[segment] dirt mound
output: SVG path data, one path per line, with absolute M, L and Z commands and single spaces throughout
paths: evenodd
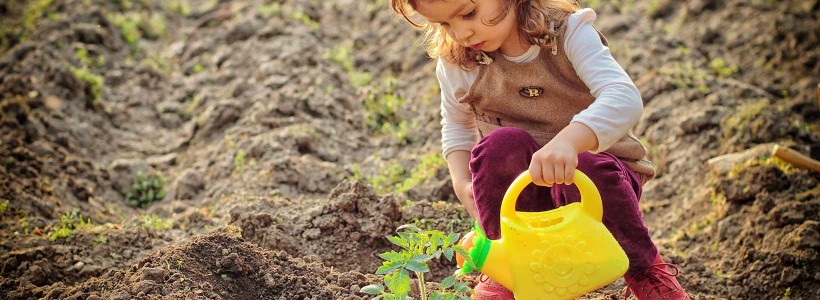
M 345 181 L 339 184 L 329 195 L 326 203 L 306 209 L 306 214 L 294 214 L 289 212 L 292 208 L 283 209 L 273 201 L 255 203 L 245 207 L 235 207 L 231 213 L 231 223 L 241 228 L 246 239 L 266 248 L 280 249 L 297 256 L 314 255 L 318 256 L 328 265 L 347 270 L 352 270 L 369 273 L 376 269 L 382 262 L 370 259 L 379 253 L 387 251 L 389 242 L 384 238 L 392 233 L 400 217 L 398 200 L 390 195 L 382 197 L 377 196 L 363 180 L 349 182 Z
M 0 289 L 7 292 L 6 297 L 10 299 L 19 299 L 42 298 L 51 293 L 51 285 L 65 287 L 92 277 L 102 275 L 112 269 L 124 269 L 150 252 L 168 245 L 173 237 L 167 232 L 154 230 L 150 228 L 131 227 L 120 229 L 109 226 L 98 226 L 92 229 L 78 233 L 67 238 L 50 241 L 37 236 L 24 240 L 17 239 L 13 241 L 3 239 L 2 247 L 11 250 L 3 256 L 2 280 L 0 282 Z
M 244 242 L 239 229 L 234 226 L 193 238 L 190 242 L 167 248 L 149 255 L 125 271 L 115 270 L 71 288 L 56 288 L 47 296 L 68 299 L 189 299 L 362 299 L 354 294 L 358 292 L 357 287 L 367 285 L 369 281 L 364 275 L 354 272 L 338 273 L 322 265 L 320 259 L 310 257 L 294 258 L 281 251 L 264 250 L 255 244 Z
M 815 277 L 820 271 L 818 252 L 820 248 L 820 222 L 817 218 L 820 213 L 820 176 L 786 167 L 784 172 L 782 166 L 754 162 L 717 183 L 718 197 L 726 197 L 715 201 L 727 201 L 712 218 L 717 224 L 700 224 L 704 229 L 703 234 L 697 234 L 688 242 L 692 247 L 692 251 L 701 251 L 704 255 L 696 258 L 706 265 L 724 271 L 718 277 L 724 277 L 727 291 L 720 293 L 731 296 L 757 295 L 774 298 L 788 293 L 797 298 L 812 298 L 817 296 L 817 281 Z M 705 262 L 713 259 L 719 263 Z M 743 280 L 734 285 L 734 280 Z

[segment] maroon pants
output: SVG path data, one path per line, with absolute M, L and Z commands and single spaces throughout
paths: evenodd
M 647 269 L 657 254 L 657 249 L 650 237 L 642 218 L 638 204 L 642 190 L 638 176 L 618 159 L 607 152 L 596 154 L 586 152 L 579 155 L 579 163 L 577 169 L 584 173 L 594 182 L 602 196 L 603 208 L 603 223 L 610 231 L 628 256 L 630 264 L 627 274 L 633 274 Z M 504 194 L 513 181 L 519 174 L 528 169 L 532 156 L 540 147 L 527 131 L 518 128 L 506 127 L 496 130 L 484 138 L 473 148 L 470 162 L 473 184 L 473 191 L 480 219 L 480 224 L 490 239 L 500 239 L 500 207 Z M 555 185 L 551 187 L 544 187 L 531 184 L 521 192 L 516 205 L 517 211 L 545 211 L 574 202 L 580 201 L 580 193 L 575 185 Z

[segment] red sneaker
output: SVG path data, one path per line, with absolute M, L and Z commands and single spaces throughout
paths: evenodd
M 642 273 L 631 276 L 624 276 L 628 287 L 625 292 L 624 299 L 627 299 L 632 292 L 638 300 L 651 299 L 690 300 L 690 297 L 679 283 L 675 277 L 679 274 L 678 268 L 673 264 L 665 263 L 659 253 L 649 268 Z M 670 267 L 674 272 L 669 272 Z
M 481 300 L 515 300 L 513 293 L 497 282 L 482 273 L 479 277 L 479 282 L 474 289 L 475 295 L 474 299 Z

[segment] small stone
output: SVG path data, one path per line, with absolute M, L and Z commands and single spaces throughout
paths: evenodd
M 780 281 L 784 283 L 792 283 L 796 281 L 800 276 L 800 271 L 796 269 L 789 267 L 785 267 L 781 273 Z

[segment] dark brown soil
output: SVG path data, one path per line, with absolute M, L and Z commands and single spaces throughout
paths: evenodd
M 445 164 L 435 158 L 440 149 L 438 92 L 433 63 L 418 45 L 420 36 L 385 7 L 387 1 L 231 0 L 129 1 L 5 1 L 0 7 L 0 268 L 0 299 L 364 299 L 360 288 L 383 279 L 373 274 L 381 262 L 377 255 L 395 248 L 384 238 L 404 223 L 450 232 L 465 232 L 472 225 L 452 192 Z M 695 1 L 585 1 L 599 12 L 596 27 L 609 37 L 611 51 L 641 89 L 646 111 L 635 130 L 645 141 L 660 175 L 646 185 L 640 208 L 663 257 L 681 268 L 678 278 L 695 299 L 820 299 L 820 196 L 819 173 L 793 167 L 764 153 L 732 164 L 731 170 L 715 171 L 707 160 L 773 142 L 808 154 L 809 146 L 820 144 L 820 112 L 818 108 L 820 1 Z M 126 193 L 137 174 L 161 174 L 165 181 L 163 199 L 138 209 L 127 204 Z M 624 285 L 621 280 L 584 298 L 619 299 Z M 455 270 L 452 262 L 433 263 L 433 282 Z M 372 102 L 405 99 L 393 105 Z M 72 231 L 57 235 L 63 225 Z

